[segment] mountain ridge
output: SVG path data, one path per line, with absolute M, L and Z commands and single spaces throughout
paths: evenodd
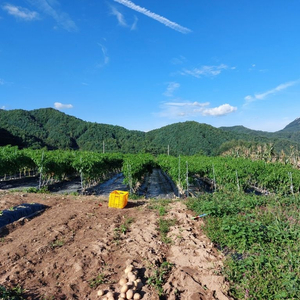
M 146 132 L 135 130 L 130 130 L 120 126 L 85 121 L 52 108 L 43 108 L 29 111 L 20 109 L 14 110 L 0 110 L 0 145 L 16 145 L 21 148 L 28 147 L 35 149 L 45 147 L 49 149 L 66 149 L 129 153 L 148 152 L 155 154 L 164 153 L 171 148 L 171 154 L 176 155 L 180 154 L 191 155 L 196 154 L 217 155 L 224 144 L 233 143 L 241 140 L 253 143 L 272 143 L 278 152 L 283 148 L 300 145 L 300 117 L 281 130 L 273 133 L 269 132 L 253 130 L 240 125 L 228 127 L 221 127 L 217 128 L 207 124 L 190 121 L 176 123 Z

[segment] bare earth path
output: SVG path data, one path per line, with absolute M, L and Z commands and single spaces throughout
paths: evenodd
M 176 219 L 176 225 L 172 226 L 168 235 L 172 242 L 164 245 L 157 229 L 159 216 L 157 210 L 150 208 L 154 201 L 144 200 L 131 200 L 124 209 L 108 208 L 107 198 L 92 196 L 71 196 L 40 194 L 14 193 L 0 190 L 0 210 L 24 203 L 41 203 L 49 207 L 44 213 L 30 220 L 19 221 L 2 228 L 0 236 L 0 285 L 7 287 L 19 285 L 25 290 L 29 299 L 102 299 L 96 295 L 98 289 L 115 291 L 116 298 L 120 291 L 117 283 L 123 275 L 127 260 L 131 260 L 144 284 L 142 291 L 143 299 L 159 299 L 157 291 L 154 287 L 147 284 L 147 279 L 152 276 L 160 264 L 164 261 L 171 263 L 173 267 L 163 287 L 167 297 L 160 299 L 184 299 L 188 300 L 199 299 L 231 299 L 226 295 L 227 285 L 220 273 L 223 257 L 213 246 L 200 229 L 202 220 L 194 221 L 183 203 L 174 200 L 169 206 L 165 219 Z M 121 230 L 128 223 L 127 232 Z M 97 278 L 103 279 L 100 284 Z

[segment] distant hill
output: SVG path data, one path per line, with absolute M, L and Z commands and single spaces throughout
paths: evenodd
M 240 134 L 247 134 L 255 136 L 259 136 L 272 137 L 272 133 L 264 131 L 262 131 L 252 130 L 240 125 L 240 126 L 222 127 L 218 128 L 225 131 L 227 131 L 232 132 Z
M 280 132 L 299 132 L 300 130 L 300 118 L 298 118 L 296 119 L 285 127 L 283 130 L 279 131 Z
M 99 151 L 103 151 L 103 140 L 105 144 L 106 151 L 122 151 L 131 153 L 138 151 L 137 144 L 144 141 L 145 133 L 137 131 L 131 131 L 122 127 L 110 125 L 93 123 L 84 121 L 51 108 L 28 111 L 22 110 L 14 110 L 8 111 L 4 110 L 0 110 L 0 128 L 5 129 L 13 135 L 21 138 L 23 144 L 19 146 L 37 148 L 46 147 L 49 149 L 70 149 L 79 150 L 77 149 Z
M 151 145 L 158 145 L 164 149 L 165 149 L 169 146 L 172 151 L 172 154 L 200 154 L 213 155 L 217 154 L 220 146 L 225 142 L 238 138 L 236 134 L 224 131 L 207 124 L 202 124 L 192 121 L 188 121 L 186 122 L 173 124 L 151 131 L 146 134 L 146 141 Z
M 46 147 L 50 149 L 64 149 L 85 150 L 128 153 L 149 152 L 154 154 L 167 153 L 168 149 L 171 155 L 191 155 L 195 154 L 216 155 L 242 140 L 252 143 L 273 143 L 276 151 L 288 148 L 292 145 L 297 147 L 300 142 L 300 120 L 298 119 L 286 126 L 283 130 L 273 133 L 251 130 L 242 126 L 216 128 L 212 126 L 191 121 L 172 124 L 146 133 L 141 131 L 128 130 L 123 127 L 89 122 L 84 121 L 51 108 L 28 111 L 24 110 L 0 110 L 0 145 L 16 145 L 21 148 L 25 147 L 38 148 Z

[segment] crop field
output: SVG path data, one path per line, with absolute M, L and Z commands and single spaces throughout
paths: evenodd
M 3 299 L 106 299 L 175 299 L 299 299 L 300 275 L 300 251 L 299 247 L 300 221 L 300 171 L 289 164 L 228 157 L 183 156 L 177 157 L 162 155 L 157 157 L 147 154 L 130 155 L 64 151 L 18 150 L 13 147 L 2 147 L 0 151 L 0 177 L 0 212 L 11 210 L 24 203 L 39 203 L 45 205 L 46 209 L 33 217 L 24 218 L 0 228 L 0 294 Z M 129 204 L 123 209 L 108 208 L 108 193 L 115 189 L 130 191 Z M 133 269 L 136 283 L 126 288 L 133 291 L 127 296 L 122 294 L 125 279 L 130 281 L 125 272 L 128 268 Z M 18 188 L 16 182 L 31 178 L 35 186 Z M 69 192 L 63 185 L 71 182 L 76 178 L 77 188 Z M 60 193 L 49 193 L 52 187 L 60 184 Z

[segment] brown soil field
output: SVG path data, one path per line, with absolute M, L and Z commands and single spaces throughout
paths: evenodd
M 9 288 L 19 286 L 24 290 L 24 298 L 29 299 L 104 299 L 104 296 L 99 296 L 98 291 L 102 289 L 106 295 L 111 290 L 115 299 L 119 299 L 121 288 L 118 281 L 125 276 L 126 265 L 132 264 L 136 274 L 143 284 L 138 292 L 144 300 L 167 299 L 173 300 L 182 299 L 190 300 L 209 299 L 232 299 L 227 295 L 228 285 L 221 274 L 224 255 L 218 251 L 201 230 L 202 219 L 192 220 L 193 215 L 186 207 L 182 200 L 173 200 L 166 206 L 167 212 L 164 216 L 160 216 L 157 207 L 160 202 L 156 200 L 130 200 L 124 209 L 108 208 L 108 197 L 20 193 L 18 192 L 0 191 L 0 211 L 24 203 L 39 203 L 49 206 L 43 213 L 31 219 L 24 218 L 2 228 L 0 236 L 0 285 Z M 174 220 L 164 240 L 159 229 L 159 219 Z M 162 266 L 168 266 L 167 272 Z

